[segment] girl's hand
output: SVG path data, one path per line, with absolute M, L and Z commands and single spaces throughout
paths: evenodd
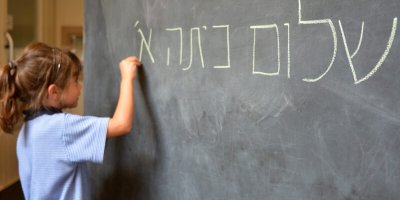
M 119 66 L 121 74 L 121 79 L 124 80 L 134 80 L 136 76 L 137 72 L 137 68 L 142 65 L 138 58 L 134 56 L 131 56 L 126 58 L 119 63 Z

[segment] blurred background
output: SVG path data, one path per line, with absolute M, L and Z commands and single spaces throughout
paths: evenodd
M 0 60 L 1 66 L 16 58 L 24 47 L 30 43 L 40 41 L 56 47 L 67 48 L 76 53 L 83 60 L 83 0 L 0 0 Z M 17 200 L 23 198 L 18 175 L 18 165 L 16 155 L 16 143 L 17 133 L 11 134 L 5 134 L 0 132 L 0 200 L 7 199 Z M 65 111 L 76 114 L 83 114 L 83 90 L 77 108 Z

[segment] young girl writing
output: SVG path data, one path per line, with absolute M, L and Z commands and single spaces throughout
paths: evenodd
M 135 57 L 129 57 L 121 61 L 119 65 L 121 74 L 120 93 L 118 102 L 113 118 L 103 118 L 87 116 L 81 116 L 63 113 L 61 109 L 76 107 L 81 88 L 77 78 L 81 75 L 82 67 L 80 61 L 73 53 L 55 48 L 42 43 L 35 43 L 26 47 L 19 58 L 0 68 L 0 127 L 4 132 L 9 133 L 13 132 L 20 118 L 24 117 L 24 123 L 19 133 L 17 144 L 17 153 L 19 165 L 19 173 L 24 195 L 27 200 L 34 199 L 42 200 L 49 199 L 90 199 L 90 189 L 87 162 L 101 163 L 103 159 L 106 138 L 122 135 L 130 132 L 132 127 L 134 103 L 133 81 L 136 76 L 137 69 L 142 63 Z

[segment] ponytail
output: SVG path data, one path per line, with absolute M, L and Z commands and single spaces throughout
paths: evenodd
M 7 133 L 12 133 L 15 129 L 23 116 L 24 111 L 34 111 L 46 107 L 45 100 L 48 95 L 47 89 L 52 83 L 62 89 L 66 88 L 71 76 L 79 76 L 82 67 L 78 58 L 72 53 L 53 47 L 47 45 L 43 43 L 34 43 L 27 46 L 16 60 L 15 63 L 11 62 L 8 64 L 0 67 L 0 128 Z
M 16 77 L 17 67 L 15 63 L 11 62 L 10 63 L 0 68 L 0 127 L 4 132 L 8 133 L 12 133 L 15 127 L 22 115 L 22 111 L 20 108 L 18 98 L 18 90 L 16 86 Z

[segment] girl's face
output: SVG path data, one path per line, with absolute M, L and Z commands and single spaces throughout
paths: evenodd
M 78 77 L 71 76 L 67 85 L 62 94 L 61 99 L 62 108 L 73 108 L 77 106 L 77 105 L 81 90 L 81 85 L 79 82 Z

